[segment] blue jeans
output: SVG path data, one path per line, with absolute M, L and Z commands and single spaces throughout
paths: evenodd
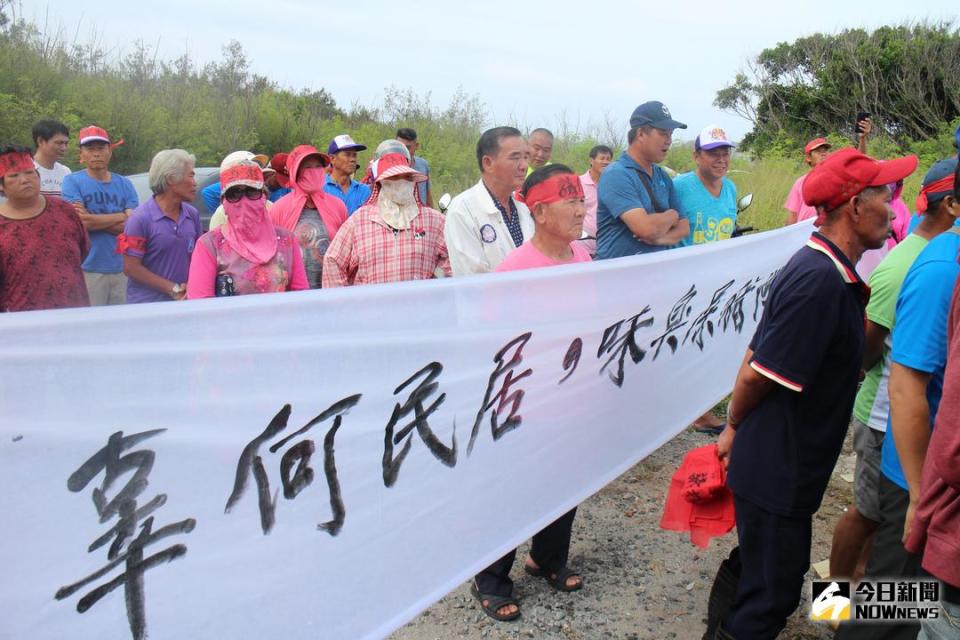
M 960 639 L 960 605 L 947 602 L 940 602 L 940 614 L 938 618 L 934 620 L 925 620 L 921 622 L 921 630 L 918 636 L 917 640 L 955 640 Z

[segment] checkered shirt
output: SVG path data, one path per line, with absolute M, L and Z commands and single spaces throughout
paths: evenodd
M 378 204 L 372 203 L 359 208 L 340 228 L 324 256 L 322 288 L 359 284 L 380 283 L 434 278 L 436 270 L 439 266 L 448 277 L 452 274 L 444 238 L 444 216 L 435 210 L 422 206 L 418 215 L 411 220 L 409 229 L 397 231 L 388 225 L 380 215 Z

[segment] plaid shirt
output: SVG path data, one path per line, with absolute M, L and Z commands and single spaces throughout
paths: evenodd
M 411 220 L 410 229 L 398 231 L 386 224 L 380 215 L 378 204 L 372 203 L 359 208 L 340 228 L 324 257 L 322 288 L 434 278 L 436 269 L 440 267 L 447 276 L 452 275 L 444 236 L 444 216 L 435 210 L 422 206 L 418 215 Z

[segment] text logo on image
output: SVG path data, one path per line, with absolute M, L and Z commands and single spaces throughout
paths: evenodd
M 819 621 L 844 621 L 850 619 L 850 582 L 821 582 L 813 581 L 812 586 L 812 592 L 811 619 Z

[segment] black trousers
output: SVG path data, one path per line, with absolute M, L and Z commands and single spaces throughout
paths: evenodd
M 920 555 L 908 553 L 903 546 L 902 539 L 905 518 L 909 503 L 909 493 L 880 473 L 879 494 L 881 522 L 876 533 L 865 570 L 864 580 L 916 578 L 920 574 Z M 920 630 L 919 622 L 901 622 L 878 622 L 870 624 L 842 624 L 835 635 L 836 640 L 915 640 Z
M 534 562 L 543 569 L 555 573 L 566 565 L 568 557 L 573 522 L 576 512 L 574 508 L 533 536 L 530 554 Z M 512 596 L 513 583 L 509 576 L 516 554 L 516 549 L 514 549 L 475 576 L 477 589 L 483 594 L 507 597 Z
M 722 630 L 717 637 L 741 640 L 773 640 L 786 625 L 786 620 L 799 604 L 805 575 L 809 567 L 811 541 L 812 517 L 788 517 L 774 514 L 746 500 L 739 498 L 734 494 L 741 572 L 733 606 L 722 622 Z

